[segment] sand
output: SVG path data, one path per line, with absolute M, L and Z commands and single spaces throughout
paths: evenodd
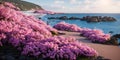
M 94 49 L 98 52 L 99 55 L 112 60 L 120 60 L 120 47 L 111 45 L 107 45 L 101 44 L 93 43 L 86 38 L 79 35 L 81 34 L 77 32 L 73 32 L 59 31 L 65 33 L 65 35 L 61 35 L 66 37 L 69 36 L 74 36 L 77 40 L 86 44 L 90 47 Z

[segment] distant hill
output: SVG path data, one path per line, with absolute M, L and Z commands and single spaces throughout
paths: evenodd
M 43 8 L 41 6 L 28 2 L 20 0 L 0 0 L 0 2 L 10 2 L 14 4 L 14 5 L 18 7 L 23 11 L 34 9 L 39 9 L 43 10 Z

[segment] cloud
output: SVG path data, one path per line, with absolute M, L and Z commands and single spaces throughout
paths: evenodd
M 79 8 L 79 12 L 90 13 L 118 13 L 119 12 L 120 14 L 120 7 L 119 9 L 120 5 L 120 1 L 116 0 L 83 0 L 85 1 L 81 1 L 78 6 Z M 78 8 L 77 7 L 77 9 L 78 9 Z
M 65 2 L 63 1 L 57 0 L 53 2 L 56 4 L 63 4 Z
M 49 10 L 61 12 L 76 13 L 120 13 L 120 0 L 39 0 L 35 2 L 31 0 L 27 0 L 27 1 L 31 1 L 37 4 L 38 4 L 44 8 L 44 9 Z
M 113 0 L 96 0 L 93 4 L 89 6 L 89 7 L 93 6 L 91 7 L 95 7 L 93 8 L 95 12 L 99 12 L 108 13 L 115 13 L 120 12 L 120 10 L 119 6 L 120 2 Z
M 77 0 L 70 0 L 71 5 L 72 4 L 76 4 L 77 2 Z

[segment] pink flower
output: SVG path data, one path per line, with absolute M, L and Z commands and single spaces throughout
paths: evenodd
M 23 14 L 23 13 L 12 8 L 7 6 L 7 7 L 3 5 L 2 7 L 0 4 L 0 45 L 2 45 L 4 43 L 9 44 L 21 51 L 21 54 L 24 55 L 37 57 L 41 56 L 43 58 L 48 58 L 56 60 L 56 58 L 63 59 L 67 59 L 74 60 L 78 57 L 82 55 L 90 57 L 92 56 L 96 56 L 97 54 L 95 50 L 81 43 L 77 42 L 75 38 L 71 37 L 55 36 L 54 37 L 51 33 L 51 31 L 57 32 L 57 30 L 49 26 L 44 22 L 35 18 L 36 17 L 31 16 L 27 16 Z M 79 27 L 76 26 L 76 25 L 64 23 L 61 23 L 58 25 L 54 27 L 57 28 L 61 30 L 65 30 L 79 32 L 83 30 Z M 100 37 L 104 38 L 108 38 L 109 36 L 107 35 L 105 35 Z M 83 33 L 88 34 L 89 37 L 91 33 Z M 9 5 L 8 2 L 7 5 Z

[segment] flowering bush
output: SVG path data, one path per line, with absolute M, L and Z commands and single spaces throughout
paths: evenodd
M 48 58 L 53 60 L 60 59 L 64 59 L 75 60 L 78 58 L 76 57 L 84 56 L 88 57 L 92 57 L 97 55 L 96 51 L 91 48 L 76 41 L 74 38 L 70 37 L 67 38 L 59 36 L 53 36 L 51 32 L 57 32 L 57 30 L 49 26 L 41 20 L 38 20 L 36 19 L 32 16 L 27 16 L 25 15 L 21 12 L 11 8 L 11 7 L 6 6 L 1 4 L 0 7 L 0 46 L 4 45 L 5 44 L 10 44 L 14 47 L 18 49 L 20 51 L 22 55 L 31 56 L 39 57 L 44 58 Z M 79 29 L 74 29 L 77 31 L 80 29 L 78 28 Z M 74 26 L 76 25 L 71 25 Z
M 7 7 L 9 7 L 13 9 L 20 10 L 20 9 L 12 4 L 13 3 L 7 2 L 2 3 Z
M 106 42 L 110 39 L 110 34 L 104 34 L 101 30 L 95 29 L 91 30 L 93 29 L 83 29 L 83 32 L 82 30 L 81 34 L 89 39 L 93 42 L 105 43 Z
M 57 37 L 53 37 L 43 40 L 42 40 L 38 42 L 31 42 L 26 45 L 23 49 L 23 50 L 22 54 L 27 55 L 38 56 L 36 57 L 41 56 L 44 58 L 49 58 L 54 60 L 55 59 L 65 59 L 74 60 L 78 59 L 75 57 L 83 56 L 90 57 L 95 56 L 97 55 L 95 50 L 92 50 L 94 49 L 87 47 L 89 46 L 83 45 L 83 44 L 76 41 L 75 40 L 74 38 L 68 37 L 70 38 L 66 38 L 59 36 L 55 36 Z
M 78 32 L 82 31 L 82 28 L 81 28 L 74 24 L 70 24 L 63 22 L 61 22 L 53 26 L 55 28 L 59 30 L 66 31 Z
M 2 4 L 0 6 L 0 40 L 6 39 L 7 38 L 11 44 L 12 43 L 14 44 L 12 45 L 18 46 L 16 45 L 20 45 L 19 44 L 24 42 L 24 44 L 26 40 L 27 41 L 26 39 L 28 38 L 32 38 L 28 41 L 33 40 L 31 41 L 35 40 L 36 41 L 42 39 L 47 38 L 52 36 L 51 31 L 57 32 L 57 30 L 49 26 L 44 22 L 40 20 L 38 20 L 32 16 L 27 16 L 22 13 L 23 12 L 17 11 L 14 9 L 12 9 L 12 8 Z M 18 43 L 15 43 L 16 42 Z
M 77 25 L 65 23 L 66 22 L 61 22 L 53 26 L 55 28 L 59 30 L 68 31 L 76 32 L 80 32 L 81 34 L 89 39 L 93 42 L 95 42 L 104 43 L 110 39 L 110 34 L 105 34 L 100 30 L 96 29 L 82 28 L 78 27 Z

